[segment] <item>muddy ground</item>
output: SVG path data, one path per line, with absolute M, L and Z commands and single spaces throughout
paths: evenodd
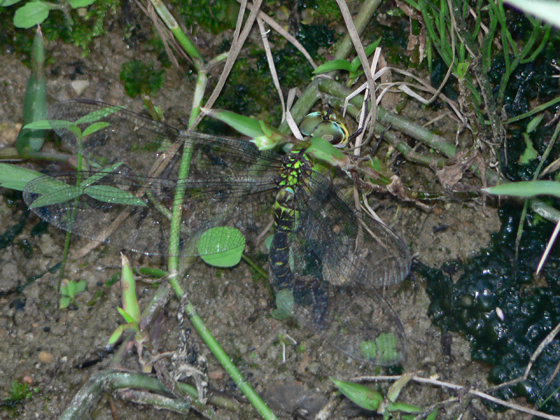
M 83 259 L 68 262 L 67 278 L 87 281 L 87 290 L 78 297 L 78 309 L 58 310 L 57 275 L 45 274 L 18 294 L 12 293 L 0 297 L 0 398 L 7 398 L 12 380 L 29 381 L 37 392 L 12 411 L 1 411 L 0 416 L 27 419 L 51 419 L 59 416 L 88 378 L 110 365 L 111 355 L 91 367 L 81 369 L 76 366 L 98 357 L 109 336 L 122 320 L 116 309 L 121 304 L 118 284 L 91 308 L 86 305 L 107 279 L 120 269 L 118 250 L 102 245 Z M 338 353 L 303 330 L 290 329 L 289 324 L 270 318 L 271 298 L 263 282 L 243 262 L 235 268 L 218 270 L 198 261 L 183 282 L 208 327 L 238 364 L 243 374 L 261 395 L 266 395 L 269 401 L 283 401 L 285 411 L 272 402 L 279 418 L 292 418 L 294 396 L 282 394 L 282 383 L 299 394 L 313 395 L 320 405 L 333 396 L 334 387 L 327 377 L 346 379 L 356 376 L 383 374 L 385 370 L 357 363 Z M 489 243 L 491 233 L 500 227 L 495 209 L 471 202 L 438 203 L 430 213 L 385 195 L 375 199 L 381 217 L 402 236 L 417 259 L 428 266 L 437 267 L 449 259 L 468 257 Z M 403 366 L 406 371 L 461 385 L 485 386 L 488 366 L 471 361 L 469 346 L 460 336 L 452 335 L 451 355 L 444 351 L 441 331 L 432 324 L 426 313 L 429 303 L 422 278 L 410 278 L 403 285 L 386 291 L 385 296 L 400 316 L 408 338 L 408 354 Z M 77 80 L 88 81 L 89 85 L 79 97 L 97 99 L 141 111 L 141 101 L 126 97 L 119 75 L 123 63 L 132 59 L 154 59 L 151 53 L 129 50 L 117 30 L 95 41 L 88 56 L 83 58 L 78 48 L 60 44 L 46 46 L 53 60 L 47 67 L 49 102 L 78 97 L 70 82 Z M 0 251 L 0 292 L 8 291 L 55 265 L 61 258 L 65 234 L 53 227 L 40 237 L 29 235 L 38 219 L 31 214 L 22 233 L 9 245 Z M 14 125 L 21 122 L 25 88 L 30 71 L 13 54 L 3 54 L 0 70 L 0 121 L 2 125 L 2 141 L 7 145 L 14 141 Z M 165 86 L 153 98 L 155 103 L 163 107 L 172 124 L 180 124 L 178 117 L 187 114 L 193 87 L 178 70 L 167 72 Z M 198 418 L 197 414 L 182 415 L 126 402 L 106 395 L 91 418 L 112 420 L 111 403 L 120 419 L 147 419 Z M 216 393 L 221 392 L 246 404 L 242 395 L 197 337 L 199 351 L 208 359 L 209 387 Z M 423 406 L 455 396 L 452 392 L 427 385 L 409 384 L 401 394 L 400 401 Z M 176 317 L 178 302 L 173 299 L 166 309 L 159 351 L 172 351 L 177 348 L 178 332 Z M 5 232 L 17 223 L 23 211 L 21 204 L 5 199 L 0 202 L 0 232 Z M 338 407 L 331 418 L 367 418 L 347 401 L 335 396 Z M 288 334 L 305 347 L 303 353 L 288 345 L 284 363 L 278 334 Z M 158 286 L 139 281 L 138 292 L 141 307 L 145 306 Z M 402 171 L 404 182 L 413 177 L 419 182 L 426 176 L 433 180 L 433 174 L 427 169 L 410 168 Z M 133 264 L 165 268 L 162 259 L 131 255 Z M 518 413 L 486 413 L 491 418 L 520 418 Z M 125 367 L 136 370 L 138 366 L 134 353 L 127 361 Z M 72 246 L 77 250 L 88 241 L 76 238 Z M 453 120 L 444 120 L 441 125 L 453 132 Z M 448 418 L 455 409 L 451 404 L 440 418 Z M 221 418 L 237 418 L 234 414 L 219 411 Z M 485 413 L 485 407 L 475 400 L 473 406 Z M 428 113 L 420 118 L 426 122 L 435 116 Z M 419 116 L 413 104 L 408 114 Z M 475 418 L 468 412 L 465 418 Z

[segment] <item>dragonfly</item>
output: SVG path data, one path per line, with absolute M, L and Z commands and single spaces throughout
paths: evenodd
M 294 318 L 338 350 L 356 360 L 377 365 L 394 365 L 406 355 L 407 344 L 403 326 L 394 310 L 382 295 L 382 289 L 400 283 L 409 274 L 411 258 L 408 248 L 402 239 L 382 222 L 362 215 L 330 179 L 313 170 L 313 163 L 305 153 L 305 147 L 297 147 L 285 154 L 258 150 L 252 142 L 181 130 L 118 107 L 101 102 L 86 100 L 72 100 L 55 103 L 48 112 L 48 119 L 68 150 L 87 157 L 87 170 L 48 174 L 27 183 L 23 199 L 40 218 L 62 229 L 87 238 L 148 255 L 169 255 L 168 241 L 178 241 L 180 257 L 201 255 L 197 243 L 205 232 L 216 227 L 237 228 L 248 241 L 257 237 L 273 221 L 273 236 L 269 252 L 269 271 L 277 305 L 287 309 Z M 170 213 L 174 204 L 179 204 L 182 210 L 181 229 L 170 234 Z M 180 160 L 186 152 L 191 159 L 187 177 L 179 174 Z M 186 189 L 180 203 L 175 203 L 177 186 Z M 226 237 L 220 249 L 206 252 L 227 252 L 229 245 Z M 100 236 L 112 222 L 114 227 Z M 87 128 L 100 123 L 95 130 Z

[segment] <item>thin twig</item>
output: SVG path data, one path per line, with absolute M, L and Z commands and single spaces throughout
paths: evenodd
M 299 51 L 301 52 L 314 69 L 318 67 L 310 55 L 300 42 L 275 21 L 264 12 L 260 11 L 258 17 L 268 24 L 271 28 L 277 32 L 295 47 Z M 254 5 L 248 4 L 247 7 L 249 10 L 253 10 Z M 241 3 L 241 0 L 236 0 L 240 3 Z
M 416 382 L 426 384 L 452 389 L 458 392 L 461 391 L 465 391 L 471 395 L 477 396 L 493 403 L 542 418 L 550 420 L 560 420 L 560 417 L 545 413 L 513 403 L 499 399 L 481 391 L 463 386 L 437 380 L 415 376 L 411 376 L 410 379 Z M 385 381 L 395 381 L 401 378 L 401 376 L 363 376 L 351 379 L 356 382 Z
M 261 39 L 263 43 L 270 72 L 274 84 L 277 90 L 281 104 L 282 110 L 282 117 L 281 121 L 283 122 L 286 117 L 286 109 L 282 91 L 276 70 L 269 42 L 268 41 L 267 32 L 265 29 L 262 19 L 258 18 L 257 17 L 257 21 L 261 35 Z
M 222 72 L 214 90 L 204 106 L 206 108 L 211 108 L 217 99 L 223 88 L 239 54 L 250 32 L 258 14 L 263 0 L 256 0 L 248 17 L 243 30 L 238 36 L 236 36 L 239 32 L 244 11 L 243 5 L 247 3 L 242 1 L 242 6 L 239 13 L 236 28 L 232 42 L 232 46 Z M 193 126 L 194 127 L 199 123 L 203 115 L 199 115 Z

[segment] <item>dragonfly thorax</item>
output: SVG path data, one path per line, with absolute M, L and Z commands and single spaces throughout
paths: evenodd
M 303 149 L 292 151 L 283 157 L 283 163 L 278 184 L 279 188 L 289 188 L 294 189 L 303 182 L 305 182 L 305 178 L 310 176 L 312 169 L 311 160 L 304 154 L 305 150 Z
M 310 177 L 312 169 L 310 160 L 304 153 L 303 149 L 294 151 L 287 154 L 283 159 L 283 164 L 279 179 L 278 185 L 279 189 L 277 193 L 274 209 L 275 223 L 277 229 L 287 231 L 291 231 L 296 217 L 297 207 L 295 198 L 297 189 L 306 185 L 306 179 Z

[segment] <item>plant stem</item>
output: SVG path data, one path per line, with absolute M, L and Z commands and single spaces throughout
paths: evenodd
M 198 315 L 193 305 L 189 301 L 185 306 L 185 311 L 191 322 L 199 334 L 206 344 L 211 350 L 214 355 L 251 403 L 265 419 L 269 420 L 276 419 L 276 417 L 250 385 L 244 378 L 225 352 L 206 327 L 201 319 Z
M 185 196 L 186 184 L 185 180 L 188 179 L 193 151 L 193 146 L 186 144 L 184 148 L 175 193 L 170 230 L 168 267 L 169 271 L 169 282 L 179 300 L 183 299 L 184 292 L 179 283 L 179 258 L 180 232 L 183 210 L 182 206 Z M 185 310 L 191 322 L 207 346 L 248 399 L 265 419 L 276 419 L 276 417 L 245 379 L 206 327 L 196 312 L 194 307 L 187 298 Z M 208 80 L 206 70 L 199 71 L 190 119 L 189 119 L 191 125 L 200 111 L 200 105 L 206 85 Z
M 86 383 L 74 397 L 69 405 L 59 418 L 59 420 L 79 420 L 87 417 L 87 414 L 95 404 L 102 393 L 109 391 L 127 388 L 140 389 L 163 393 L 170 396 L 169 391 L 155 378 L 142 374 L 110 370 L 105 370 L 92 375 Z M 240 411 L 239 406 L 236 406 L 235 401 L 210 397 L 209 402 L 216 405 L 236 411 Z M 179 384 L 182 390 L 193 398 L 197 398 L 197 392 L 195 388 L 186 384 Z M 210 407 L 198 406 L 197 409 L 204 411 L 211 410 Z
M 198 72 L 202 69 L 204 62 L 203 56 L 202 55 L 181 29 L 174 17 L 171 14 L 165 5 L 161 0 L 150 0 L 156 11 L 164 23 L 173 34 L 186 53 L 192 58 L 194 67 Z

